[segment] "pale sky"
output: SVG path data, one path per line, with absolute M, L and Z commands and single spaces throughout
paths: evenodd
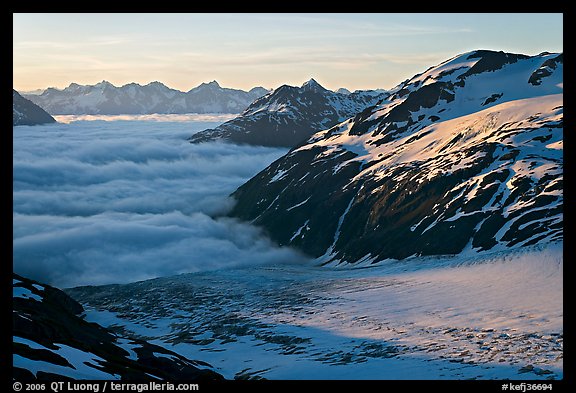
M 336 14 L 289 14 L 87 14 L 38 14 L 13 14 L 13 86 L 18 92 L 51 87 L 64 88 L 71 83 L 94 84 L 106 80 L 118 86 L 133 82 L 145 84 L 156 80 L 178 90 L 187 91 L 201 83 L 216 80 L 224 87 L 247 89 L 257 86 L 275 88 L 283 84 L 300 85 L 312 77 L 329 89 L 345 87 L 353 91 L 357 89 L 391 88 L 409 77 L 458 54 L 476 49 L 487 49 L 534 55 L 544 51 L 563 52 L 563 17 L 562 13 L 450 14 Z

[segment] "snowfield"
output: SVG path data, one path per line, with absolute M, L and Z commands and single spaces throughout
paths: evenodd
M 264 266 L 188 274 L 118 286 L 72 288 L 69 293 L 87 306 L 87 319 L 163 346 L 189 358 L 202 358 L 227 378 L 256 376 L 272 379 L 557 379 L 563 378 L 563 265 L 562 242 L 511 251 L 470 256 L 413 258 L 350 269 L 299 265 Z

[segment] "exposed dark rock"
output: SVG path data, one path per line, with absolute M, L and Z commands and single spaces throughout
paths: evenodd
M 59 351 L 64 346 L 89 355 L 94 361 L 83 365 L 94 369 L 95 375 L 109 374 L 111 379 L 116 375 L 125 380 L 166 380 L 185 379 L 202 381 L 223 379 L 219 374 L 209 369 L 209 365 L 203 362 L 189 360 L 173 352 L 141 340 L 128 339 L 130 347 L 137 354 L 137 359 L 132 358 L 127 350 L 118 342 L 121 338 L 107 329 L 83 319 L 83 307 L 64 292 L 53 287 L 13 274 L 13 333 L 14 339 L 13 354 L 19 356 L 21 360 L 14 360 L 13 375 L 19 380 L 70 379 L 86 379 L 86 372 L 75 374 L 79 365 Z M 30 361 L 38 361 L 62 367 L 64 371 L 57 375 L 52 372 L 38 371 L 36 374 L 25 368 Z
M 387 97 L 387 93 L 381 93 L 370 91 L 358 91 L 348 94 L 335 93 L 324 88 L 312 79 L 300 87 L 295 87 L 284 85 L 280 87 L 273 92 L 255 101 L 239 116 L 213 129 L 208 129 L 192 135 L 189 139 L 191 143 L 199 143 L 216 140 L 221 140 L 233 143 L 268 146 L 293 147 L 306 140 L 317 131 L 331 127 L 338 123 Z
M 556 57 L 551 59 L 546 60 L 537 70 L 532 73 L 528 81 L 528 83 L 536 86 L 542 84 L 542 79 L 551 75 L 552 75 L 553 71 L 557 68 L 558 64 L 563 64 L 563 54 L 561 54 Z
M 480 60 L 463 74 L 458 77 L 463 79 L 469 76 L 486 72 L 490 72 L 498 70 L 505 66 L 505 65 L 514 63 L 522 59 L 528 59 L 529 56 L 518 54 L 506 53 L 502 51 L 497 52 L 485 50 L 478 50 L 468 56 L 468 59 L 472 59 L 479 58 Z
M 493 103 L 495 102 L 502 97 L 503 94 L 501 92 L 500 94 L 496 93 L 494 94 L 493 94 L 485 100 L 482 104 L 482 106 L 485 106 L 491 103 Z
M 24 125 L 36 125 L 56 122 L 56 120 L 44 110 L 29 100 L 23 97 L 15 90 L 13 90 L 13 126 Z

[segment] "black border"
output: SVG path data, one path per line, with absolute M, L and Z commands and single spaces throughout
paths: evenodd
M 95 12 L 141 12 L 154 13 L 177 12 L 203 12 L 210 13 L 233 12 L 279 12 L 269 7 L 280 7 L 282 12 L 369 12 L 366 8 L 381 7 L 377 12 L 468 12 L 563 13 L 565 22 L 571 23 L 572 19 L 567 3 L 561 2 L 538 4 L 526 2 L 519 4 L 487 4 L 497 8 L 490 10 L 462 10 L 463 2 L 436 2 L 424 6 L 425 10 L 417 1 L 409 4 L 371 3 L 351 3 L 346 6 L 356 8 L 352 11 L 339 9 L 341 6 L 317 3 L 315 7 L 308 3 L 288 2 L 267 3 L 263 6 L 253 2 L 248 2 L 228 4 L 211 2 L 197 3 L 174 3 L 166 5 L 139 3 L 137 11 L 132 5 L 115 3 L 114 5 L 90 2 L 77 2 L 73 4 L 65 4 L 57 2 L 21 2 L 11 4 L 11 10 L 4 25 L 9 26 L 13 24 L 12 13 Z M 503 392 L 502 385 L 512 383 L 517 385 L 523 382 L 544 385 L 551 384 L 553 392 L 572 390 L 576 387 L 574 382 L 572 348 L 572 324 L 568 310 L 572 303 L 564 291 L 564 379 L 555 381 L 485 380 L 394 380 L 375 381 L 369 380 L 279 380 L 204 382 L 190 381 L 167 381 L 173 383 L 198 383 L 201 391 L 239 391 L 270 392 L 276 389 L 298 389 L 322 391 L 388 390 L 393 391 L 445 391 L 464 392 L 468 391 L 495 392 Z M 569 125 L 574 124 L 571 106 L 571 95 L 574 84 L 569 81 L 573 78 L 572 70 L 576 70 L 572 61 L 571 52 L 564 49 L 565 61 L 568 65 L 565 76 L 568 92 L 565 96 L 565 117 Z M 6 360 L 0 360 L 0 369 L 6 378 L 6 391 L 13 391 L 13 380 L 8 365 L 12 362 L 6 349 L 12 347 L 10 336 L 5 335 L 2 340 L 0 356 Z M 574 207 L 573 189 L 565 187 L 565 213 L 567 217 L 564 221 L 565 236 L 572 234 L 574 223 L 573 217 Z M 7 281 L 2 287 L 5 323 L 11 320 L 12 306 L 9 281 L 11 277 L 10 270 L 1 275 Z M 569 126 L 564 135 L 569 154 L 565 158 L 565 176 L 571 181 L 573 161 L 571 148 L 575 130 Z M 564 283 L 567 284 L 566 277 L 573 278 L 574 246 L 568 242 L 564 243 L 564 254 L 568 256 L 568 263 L 564 265 Z M 5 172 L 13 168 L 12 155 L 12 138 L 3 142 L 2 147 L 7 150 L 3 155 Z M 8 203 L 12 202 L 12 198 L 3 198 L 5 206 L 3 215 L 4 221 L 13 224 L 12 217 L 8 215 Z M 8 267 L 8 261 L 12 261 L 12 255 L 7 255 L 11 248 L 3 247 L 3 251 L 6 255 L 3 265 Z M 6 101 L 12 95 L 7 85 L 4 91 Z M 572 39 L 564 29 L 564 40 L 568 42 Z M 102 381 L 84 380 L 80 382 L 102 384 Z M 12 232 L 12 225 L 10 231 L 4 230 L 4 234 Z M 50 391 L 48 384 L 45 391 Z

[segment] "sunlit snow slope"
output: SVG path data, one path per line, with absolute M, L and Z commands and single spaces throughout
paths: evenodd
M 563 228 L 563 55 L 545 53 L 533 57 L 490 51 L 474 51 L 457 56 L 408 80 L 393 90 L 387 101 L 312 137 L 275 162 L 232 194 L 239 200 L 232 215 L 265 227 L 272 238 L 282 245 L 296 246 L 324 262 L 401 259 L 414 255 L 436 255 L 504 249 L 562 239 Z

